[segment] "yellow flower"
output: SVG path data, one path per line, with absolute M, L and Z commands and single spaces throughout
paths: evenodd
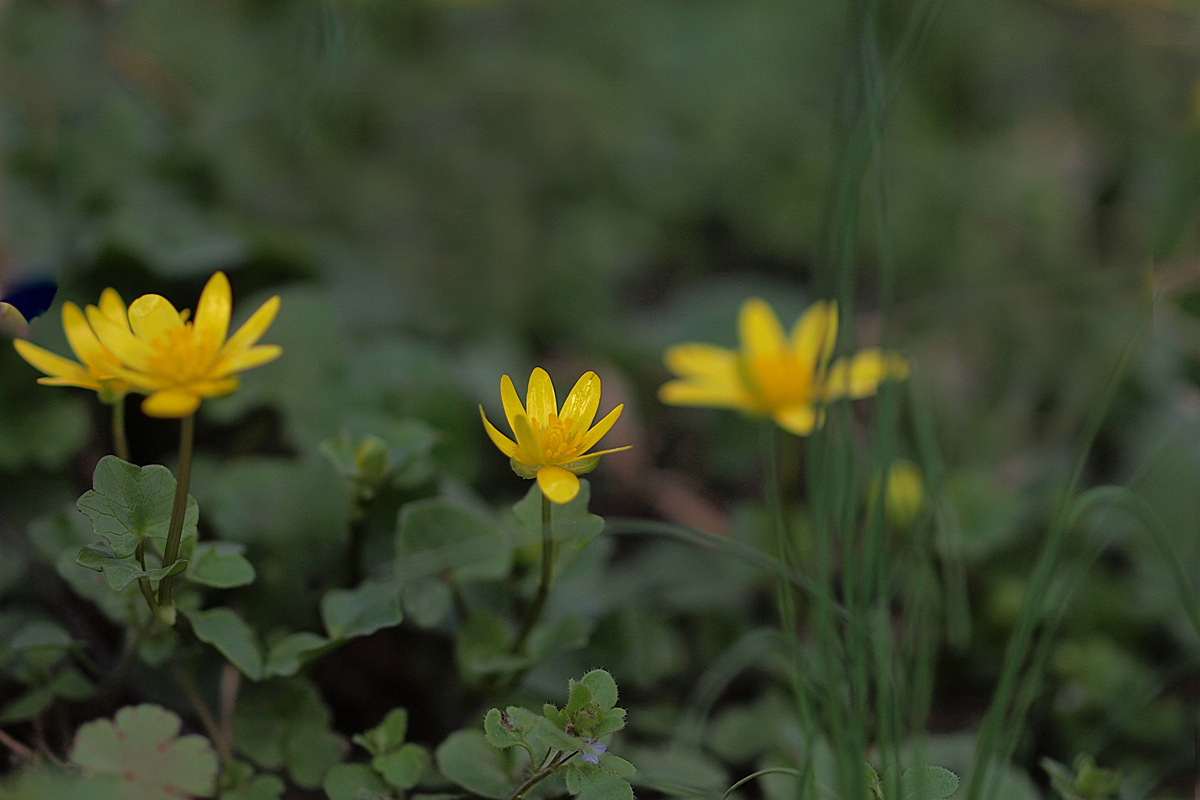
M 100 342 L 121 362 L 115 372 L 136 391 L 148 394 L 141 408 L 150 417 L 178 418 L 193 414 L 203 399 L 221 396 L 237 390 L 238 380 L 233 374 L 270 362 L 283 353 L 278 345 L 255 345 L 276 316 L 281 301 L 277 295 L 266 302 L 232 335 L 227 338 L 232 308 L 231 288 L 225 275 L 219 271 L 210 278 L 201 295 L 193 322 L 188 320 L 188 311 L 181 313 L 165 298 L 152 294 L 139 297 L 129 305 L 127 319 L 114 317 L 100 308 L 88 306 L 87 318 Z
M 837 332 L 837 305 L 831 301 L 815 302 L 797 321 L 788 337 L 770 305 L 757 297 L 745 301 L 739 314 L 740 353 L 703 342 L 674 345 L 665 352 L 665 365 L 680 378 L 660 387 L 659 398 L 667 404 L 735 408 L 757 416 L 771 416 L 781 427 L 797 435 L 807 435 L 824 423 L 824 404 L 843 397 L 858 399 L 875 393 L 879 384 L 887 378 L 904 379 L 908 373 L 907 361 L 899 354 L 872 347 L 830 363 Z
M 69 344 L 81 363 L 74 362 L 50 352 L 27 341 L 19 339 L 14 341 L 15 348 L 25 360 L 49 376 L 38 379 L 40 384 L 78 387 L 96 391 L 103 402 L 112 403 L 122 398 L 131 388 L 130 382 L 120 376 L 121 362 L 98 338 L 79 307 L 68 301 L 63 307 L 63 326 Z M 125 305 L 117 292 L 110 288 L 102 293 L 97 313 L 116 324 L 127 325 Z
M 893 462 L 889 470 L 884 501 L 885 511 L 892 524 L 898 528 L 905 528 L 913 522 L 921 508 L 924 497 L 923 479 L 919 468 L 911 461 L 901 459 Z
M 536 478 L 545 497 L 557 504 L 569 503 L 579 493 L 579 476 L 594 469 L 601 455 L 631 449 L 627 446 L 593 452 L 587 452 L 612 428 L 624 407 L 619 405 L 593 427 L 592 423 L 598 408 L 601 391 L 600 380 L 594 372 L 587 372 L 577 382 L 560 409 L 557 404 L 554 387 L 546 371 L 539 367 L 534 369 L 529 380 L 526 403 L 523 407 L 508 374 L 501 378 L 501 399 L 508 422 L 517 439 L 514 443 L 490 423 L 480 405 L 480 411 L 487 434 L 500 451 L 509 457 L 514 471 L 526 478 Z

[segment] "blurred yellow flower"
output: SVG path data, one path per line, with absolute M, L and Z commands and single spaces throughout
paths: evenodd
M 24 340 L 15 340 L 14 345 L 18 352 L 27 362 L 48 375 L 37 382 L 47 385 L 73 386 L 96 391 L 103 402 L 113 403 L 123 398 L 131 388 L 130 382 L 120 376 L 121 362 L 98 338 L 79 307 L 68 301 L 63 307 L 63 327 L 70 346 L 81 363 L 71 361 Z M 115 323 L 127 326 L 125 305 L 117 292 L 109 287 L 102 293 L 96 313 Z
M 796 435 L 807 435 L 823 424 L 825 403 L 844 397 L 856 399 L 874 394 L 879 384 L 888 378 L 903 379 L 908 375 L 908 362 L 897 353 L 870 348 L 830 363 L 837 332 L 837 307 L 831 300 L 814 303 L 797 321 L 788 337 L 772 308 L 758 297 L 745 301 L 739 315 L 740 352 L 704 343 L 685 343 L 669 347 L 664 355 L 667 367 L 679 377 L 661 386 L 658 396 L 666 404 L 734 408 L 758 416 L 770 416 L 780 426 Z
M 177 418 L 192 415 L 203 399 L 221 396 L 237 390 L 238 380 L 233 374 L 271 362 L 283 353 L 278 345 L 255 345 L 277 315 L 280 302 L 278 295 L 269 299 L 231 336 L 227 338 L 232 306 L 231 286 L 223 272 L 213 274 L 202 292 L 193 322 L 188 320 L 188 312 L 180 313 L 167 299 L 155 294 L 141 296 L 130 304 L 126 320 L 89 305 L 86 316 L 101 344 L 120 361 L 115 373 L 138 391 L 149 395 L 142 403 L 142 411 L 152 417 Z
M 620 404 L 594 426 L 591 426 L 598 409 L 601 390 L 600 380 L 594 372 L 587 372 L 578 380 L 560 409 L 557 404 L 554 388 L 549 375 L 540 367 L 534 369 L 529 380 L 526 402 L 523 407 L 509 375 L 501 378 L 501 399 L 506 417 L 516 439 L 512 441 L 493 426 L 480 405 L 480 411 L 486 433 L 500 451 L 509 457 L 514 471 L 526 478 L 536 478 L 545 497 L 557 504 L 569 503 L 579 493 L 579 476 L 594 469 L 601 455 L 631 449 L 627 446 L 587 453 L 613 426 L 623 409 Z
M 884 508 L 888 518 L 895 527 L 903 529 L 908 527 L 916 518 L 923 503 L 924 486 L 920 469 L 911 461 L 900 459 L 892 463 L 888 471 L 888 476 L 884 498 Z

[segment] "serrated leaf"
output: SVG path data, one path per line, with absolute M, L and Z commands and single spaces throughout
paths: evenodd
M 400 586 L 394 581 L 366 581 L 354 589 L 346 590 L 330 590 L 323 597 L 321 603 L 321 614 L 328 636 L 334 639 L 367 636 L 385 628 L 400 624 L 403 617 L 400 606 Z
M 901 784 L 904 800 L 945 800 L 955 793 L 959 785 L 959 778 L 953 773 L 941 767 L 930 765 L 923 765 L 910 768 L 903 773 Z
M 112 591 L 120 592 L 142 577 L 155 581 L 159 581 L 166 576 L 180 574 L 190 565 L 188 559 L 179 559 L 168 568 L 142 569 L 133 554 L 119 558 L 106 541 L 83 546 L 76 558 L 76 563 L 86 568 L 103 573 L 106 583 Z
M 214 793 L 218 769 L 217 758 L 207 739 L 197 735 L 179 736 L 180 718 L 172 712 L 154 704 L 144 704 L 119 710 L 114 720 L 102 719 L 85 724 L 77 731 L 70 758 L 88 774 L 110 775 L 121 779 L 130 800 L 177 800 L 181 797 L 210 797 Z
M 594 738 L 599 738 L 610 734 L 625 728 L 625 710 L 621 708 L 613 708 L 604 713 L 604 717 L 592 730 L 590 735 Z
M 92 522 L 94 533 L 106 540 L 117 558 L 124 558 L 133 554 L 139 542 L 148 537 L 165 539 L 169 525 L 176 486 L 175 478 L 167 468 L 160 465 L 137 467 L 111 455 L 100 459 L 93 476 L 93 488 L 79 498 L 77 506 Z M 184 538 L 195 537 L 199 511 L 197 502 L 189 495 L 182 534 Z
M 256 634 L 250 626 L 227 607 L 218 607 L 209 610 L 184 612 L 190 623 L 197 638 L 213 646 L 250 679 L 257 681 L 263 678 L 263 657 Z
M 367 797 L 374 796 L 385 798 L 391 796 L 388 787 L 380 777 L 368 765 L 341 763 L 332 767 L 325 776 L 322 786 L 330 800 L 361 800 L 364 796 L 361 791 L 369 792 Z
M 474 730 L 461 730 L 453 733 L 436 749 L 435 758 L 438 769 L 449 780 L 478 795 L 495 800 L 503 800 L 511 794 L 514 784 L 508 773 L 508 762 L 504 754 L 509 751 L 499 751 L 489 745 L 482 733 Z
M 195 545 L 186 577 L 193 582 L 216 588 L 232 588 L 252 584 L 256 577 L 253 565 L 243 556 L 244 545 L 231 542 L 200 542 Z
M 295 675 L 302 667 L 333 649 L 339 643 L 310 632 L 298 632 L 287 635 L 271 646 L 263 669 L 265 677 L 286 676 Z
M 584 675 L 580 682 L 589 688 L 591 696 L 604 712 L 615 707 L 619 697 L 617 686 L 610 673 L 602 669 L 595 669 Z
M 416 744 L 406 744 L 397 751 L 377 756 L 371 762 L 373 768 L 380 773 L 387 783 L 400 790 L 407 790 L 415 786 L 430 763 L 429 752 L 423 747 Z
M 440 499 L 434 498 L 407 503 L 399 512 L 396 542 L 397 573 L 406 580 L 428 577 L 451 571 L 459 582 L 505 577 L 510 570 L 512 547 L 504 530 L 492 520 Z

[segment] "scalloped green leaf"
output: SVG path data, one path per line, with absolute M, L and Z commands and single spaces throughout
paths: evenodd
M 423 746 L 411 743 L 405 745 L 395 752 L 379 755 L 372 759 L 371 765 L 391 786 L 401 790 L 407 790 L 416 785 L 424 771 L 429 767 L 431 759 L 428 752 Z
M 94 532 L 108 543 L 117 559 L 133 554 L 139 542 L 146 538 L 166 539 L 177 482 L 169 470 L 161 465 L 137 466 L 110 455 L 101 459 L 93 475 L 93 488 L 79 498 L 77 506 L 92 522 Z M 184 520 L 183 538 L 195 537 L 200 507 L 189 494 Z
M 103 719 L 84 724 L 77 731 L 70 758 L 88 774 L 116 776 L 124 785 L 126 796 L 140 800 L 177 800 L 181 797 L 211 797 L 215 791 L 218 768 L 216 755 L 206 738 L 196 735 L 179 736 L 181 720 L 172 712 L 153 703 L 121 708 L 113 720 Z
M 602 669 L 595 669 L 584 675 L 579 682 L 590 690 L 590 699 L 595 700 L 602 710 L 607 711 L 615 706 L 619 697 L 617 686 L 610 673 Z

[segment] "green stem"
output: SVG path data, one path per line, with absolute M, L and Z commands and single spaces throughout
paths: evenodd
M 114 454 L 123 461 L 130 462 L 130 453 L 125 428 L 125 397 L 121 396 L 112 405 L 111 435 Z
M 188 415 L 181 420 L 179 463 L 175 496 L 163 558 L 163 568 L 170 568 L 177 560 L 180 547 L 182 531 L 186 512 L 192 462 L 194 434 L 194 415 Z M 160 582 L 158 593 L 158 602 L 162 612 L 171 618 L 172 625 L 175 617 L 172 596 L 172 584 L 174 576 L 168 575 Z
M 543 494 L 542 501 L 542 531 L 543 537 L 541 579 L 537 595 L 529 609 L 521 630 L 512 649 L 513 654 L 521 652 L 530 633 L 540 617 L 547 598 L 553 578 L 555 557 L 555 547 L 552 534 L 552 508 L 550 500 Z

